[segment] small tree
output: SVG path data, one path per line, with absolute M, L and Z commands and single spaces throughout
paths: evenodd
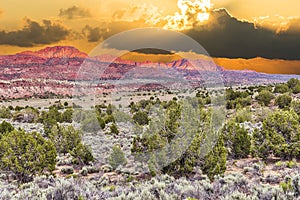
M 14 130 L 14 127 L 9 123 L 5 121 L 3 121 L 0 125 L 0 137 L 1 139 L 2 135 L 10 132 Z
M 281 94 L 289 92 L 289 88 L 287 84 L 278 84 L 275 86 L 274 93 L 283 93 Z
M 61 122 L 61 114 L 56 106 L 51 106 L 48 112 L 42 112 L 41 119 L 40 119 L 42 122 L 44 126 L 44 131 L 47 135 L 51 132 L 51 128 L 57 124 L 57 122 Z
M 79 164 L 87 164 L 91 161 L 95 161 L 94 160 L 91 149 L 87 146 L 82 143 L 82 135 L 80 131 L 76 129 L 72 126 L 65 127 L 57 125 L 52 128 L 49 136 L 51 140 L 54 144 L 58 153 L 60 153 L 64 154 L 69 153 L 79 161 Z
M 272 154 L 279 157 L 286 159 L 296 158 L 300 158 L 300 147 L 299 143 L 300 133 L 300 128 L 298 120 L 298 117 L 296 113 L 292 111 L 285 111 L 279 110 L 281 111 L 276 111 L 267 117 L 263 122 L 263 128 L 260 130 L 256 130 L 253 135 L 253 148 L 252 152 L 254 155 L 265 159 Z
M 223 138 L 219 138 L 219 139 L 209 154 L 204 157 L 203 162 L 201 165 L 201 170 L 208 176 L 210 180 L 213 180 L 215 175 L 221 174 L 225 172 L 226 168 L 227 151 L 226 150 L 224 144 Z
M 68 108 L 62 113 L 61 117 L 61 121 L 63 122 L 72 123 L 73 109 L 69 108 Z
M 79 162 L 79 164 L 89 164 L 89 162 L 94 161 L 94 157 L 93 157 L 91 149 L 86 145 L 81 143 L 80 143 L 71 151 L 71 155 L 76 158 Z
M 149 123 L 149 121 L 148 114 L 146 112 L 142 111 L 138 111 L 137 113 L 133 115 L 133 120 L 140 125 L 145 125 Z
M 300 115 L 300 101 L 293 101 L 291 104 L 292 109 L 298 114 L 299 117 Z
M 55 125 L 51 130 L 49 137 L 56 147 L 57 151 L 57 152 L 65 154 L 71 151 L 78 145 L 81 143 L 81 133 L 72 126 L 64 127 L 59 125 Z
M 21 130 L 15 130 L 5 135 L 4 135 L 0 141 L 0 169 L 5 172 L 12 173 L 16 176 L 19 182 L 23 183 L 28 182 L 32 180 L 34 175 L 38 174 L 42 174 L 46 170 L 51 172 L 55 169 L 56 159 L 57 154 L 55 148 L 53 144 L 50 140 L 44 139 L 40 134 L 35 132 L 31 133 L 26 133 Z
M 10 109 L 4 106 L 3 105 L 0 109 L 0 118 L 11 118 L 12 117 Z
M 112 134 L 119 134 L 119 131 L 115 123 L 114 123 L 110 126 L 110 130 Z
M 275 101 L 276 105 L 278 105 L 278 107 L 282 109 L 290 106 L 292 99 L 292 97 L 287 94 L 283 94 L 283 95 L 278 96 Z
M 124 153 L 120 147 L 116 145 L 112 147 L 112 152 L 109 158 L 108 159 L 109 164 L 114 168 L 112 169 L 116 169 L 119 165 L 124 165 L 128 162 L 127 161 L 125 157 Z
M 274 97 L 274 96 L 270 91 L 266 90 L 261 90 L 263 91 L 259 92 L 258 97 L 257 95 L 256 99 L 260 104 L 265 106 L 269 105 L 271 101 Z
M 99 124 L 100 128 L 103 129 L 106 127 L 106 124 L 102 117 L 97 117 Z
M 228 148 L 229 152 L 229 156 L 233 158 L 245 158 L 250 154 L 251 142 L 251 138 L 247 131 L 244 127 L 240 127 L 240 125 L 235 123 L 231 121 L 223 127 L 223 133 L 225 140 L 225 146 Z

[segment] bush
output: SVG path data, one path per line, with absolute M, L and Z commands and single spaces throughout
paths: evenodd
M 15 113 L 14 112 L 13 119 L 15 121 L 26 123 L 33 123 L 38 121 L 39 117 L 39 111 L 31 107 L 27 107 L 29 108 L 22 109 L 22 110 Z
M 64 127 L 65 126 L 55 125 L 51 130 L 49 137 L 54 144 L 57 150 L 57 152 L 65 154 L 70 152 L 71 151 L 81 143 L 81 140 L 82 134 L 72 126 Z
M 250 109 L 241 109 L 243 110 L 238 110 L 234 118 L 236 119 L 234 120 L 238 123 L 242 123 L 246 121 L 251 121 L 252 119 L 252 115 Z
M 72 123 L 73 110 L 72 108 L 68 108 L 62 113 L 61 117 L 61 121 L 64 122 L 68 123 Z M 67 103 L 66 101 L 65 103 Z
M 110 133 L 113 134 L 119 134 L 119 131 L 115 123 L 113 123 L 110 127 Z
M 61 170 L 62 173 L 65 174 L 69 174 L 67 175 L 72 174 L 74 173 L 74 171 L 73 167 L 69 166 L 65 166 L 67 167 L 63 167 Z
M 291 78 L 287 83 L 288 87 L 291 89 L 294 94 L 295 92 L 295 94 L 300 92 L 300 82 L 299 80 L 295 78 Z
M 274 93 L 281 93 L 281 94 L 289 92 L 289 88 L 287 84 L 277 84 L 276 86 L 275 84 Z
M 3 105 L 0 109 L 0 118 L 7 118 L 7 119 L 12 117 L 10 109 L 4 106 Z
M 35 132 L 31 133 L 26 133 L 21 130 L 15 130 L 3 136 L 0 141 L 0 169 L 6 172 L 13 173 L 17 177 L 18 181 L 22 183 L 31 181 L 34 175 L 38 174 L 42 174 L 46 170 L 51 172 L 55 169 L 56 159 L 57 154 L 54 146 L 52 142 L 43 138 L 40 134 Z
M 9 123 L 5 121 L 3 121 L 0 125 L 0 137 L 1 139 L 2 135 L 10 132 L 14 130 L 14 127 Z
M 271 100 L 275 97 L 274 96 L 271 92 L 266 90 L 261 90 L 263 91 L 259 92 L 258 96 L 256 96 L 256 100 L 262 105 L 266 106 L 270 104 Z
M 106 109 L 107 116 L 108 115 L 112 115 L 113 113 L 116 109 L 114 105 L 110 104 L 109 104 Z
M 148 114 L 146 112 L 142 111 L 138 111 L 137 113 L 133 115 L 133 120 L 140 125 L 145 125 L 149 123 L 149 121 Z
M 112 152 L 109 158 L 108 159 L 109 164 L 114 168 L 112 169 L 116 169 L 119 165 L 124 165 L 128 162 L 127 161 L 125 157 L 124 153 L 121 149 L 120 147 L 115 145 L 115 146 L 112 147 Z
M 88 163 L 94 161 L 94 157 L 93 157 L 91 149 L 87 146 L 81 143 L 80 143 L 71 151 L 71 155 L 77 159 L 81 165 L 84 164 L 90 164 Z
M 229 122 L 229 123 L 225 125 L 223 129 L 223 133 L 225 140 L 225 146 L 228 148 L 229 152 L 229 156 L 232 158 L 245 158 L 250 154 L 251 142 L 251 138 L 247 131 L 244 127 L 240 127 L 240 125 L 233 122 Z
M 97 117 L 99 124 L 100 128 L 103 129 L 106 127 L 106 124 L 104 120 L 102 119 L 104 118 L 98 117 Z
M 285 108 L 289 107 L 291 103 L 292 99 L 292 97 L 287 94 L 283 94 L 283 95 L 278 96 L 275 101 L 276 105 L 278 105 L 278 107 L 282 109 Z
M 54 144 L 58 153 L 64 153 L 62 154 L 70 153 L 76 160 L 76 164 L 87 164 L 92 161 L 94 161 L 94 157 L 93 156 L 90 148 L 82 143 L 82 136 L 81 132 L 77 130 L 72 126 L 65 127 L 57 125 L 53 127 L 49 136 L 51 140 Z
M 99 121 L 95 115 L 94 115 L 92 116 L 91 116 L 82 121 L 81 128 L 83 131 L 90 132 L 96 132 L 100 130 L 100 126 Z
M 211 151 L 203 158 L 204 162 L 200 165 L 203 172 L 204 173 L 208 176 L 210 180 L 214 180 L 214 176 L 219 174 L 223 174 L 225 172 L 226 168 L 227 151 L 226 150 L 224 144 L 223 138 L 220 138 L 215 145 Z
M 296 113 L 292 111 L 276 111 L 269 115 L 263 122 L 263 126 L 261 130 L 256 130 L 253 134 L 253 154 L 257 156 L 265 159 L 271 154 L 285 159 L 300 158 L 300 145 L 299 141 L 300 135 L 300 128 L 298 120 L 298 117 Z
M 293 101 L 291 104 L 291 106 L 294 111 L 295 112 L 299 115 L 297 116 L 300 116 L 300 101 Z
M 104 118 L 105 123 L 107 124 L 113 122 L 111 123 L 115 123 L 115 119 L 113 115 L 106 115 Z
M 57 124 L 59 122 L 61 122 L 61 114 L 56 106 L 51 106 L 48 112 L 43 111 L 41 115 L 41 120 L 44 126 L 44 131 L 47 136 L 51 131 L 51 128 Z

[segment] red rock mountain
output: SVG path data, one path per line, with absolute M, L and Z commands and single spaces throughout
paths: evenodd
M 115 59 L 110 55 L 102 55 L 95 57 L 90 57 L 86 54 L 73 47 L 67 46 L 56 46 L 54 47 L 48 47 L 35 52 L 29 51 L 22 52 L 14 55 L 8 55 L 0 56 L 0 99 L 9 98 L 15 98 L 35 96 L 41 96 L 49 94 L 72 95 L 72 88 L 75 80 L 85 80 L 98 79 L 113 80 L 120 79 L 129 74 L 133 78 L 173 78 L 182 77 L 192 81 L 202 83 L 209 79 L 210 75 L 210 71 L 217 71 L 225 84 L 246 84 L 278 82 L 282 82 L 287 80 L 292 77 L 300 77 L 287 75 L 272 75 L 254 72 L 255 71 L 244 71 L 226 70 L 221 67 L 217 67 L 212 63 L 206 60 L 192 60 L 183 59 L 166 63 L 154 63 L 149 61 L 143 62 L 138 62 L 123 60 L 119 58 Z
M 52 58 L 85 58 L 88 56 L 87 54 L 80 51 L 74 47 L 68 46 L 56 46 L 52 47 L 47 47 L 38 51 L 33 52 L 31 51 L 26 51 L 16 54 L 21 56 L 25 56 L 27 55 L 34 56 L 47 59 Z

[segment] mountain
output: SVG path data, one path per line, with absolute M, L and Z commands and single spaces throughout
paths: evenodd
M 22 52 L 17 54 L 17 55 L 22 56 L 27 56 L 25 55 L 32 56 L 46 59 L 53 58 L 85 58 L 88 56 L 87 54 L 80 51 L 74 47 L 68 46 L 56 46 L 52 47 L 47 47 L 38 51 L 35 52 L 29 51 Z
M 101 92 L 113 88 L 117 80 L 122 80 L 127 83 L 133 80 L 148 80 L 155 79 L 156 83 L 146 83 L 152 87 L 158 85 L 157 81 L 170 82 L 169 85 L 185 81 L 191 82 L 193 86 L 200 86 L 207 82 L 212 78 L 212 74 L 219 76 L 218 81 L 223 81 L 225 85 L 242 84 L 255 84 L 279 82 L 283 82 L 293 77 L 300 78 L 295 75 L 266 74 L 248 70 L 228 70 L 222 67 L 216 65 L 211 61 L 204 59 L 197 59 L 193 60 L 183 59 L 176 60 L 169 62 L 156 62 L 146 61 L 136 62 L 115 57 L 111 55 L 102 55 L 95 57 L 90 57 L 86 54 L 73 47 L 65 46 L 57 46 L 53 47 L 48 47 L 35 52 L 27 51 L 12 55 L 0 56 L 0 93 L 2 99 L 9 98 L 16 98 L 36 96 L 42 96 L 51 94 L 62 95 L 72 95 L 74 85 L 83 84 L 88 81 L 98 80 L 97 89 Z M 130 83 L 129 87 L 133 87 L 139 83 Z M 105 80 L 105 84 L 98 81 Z

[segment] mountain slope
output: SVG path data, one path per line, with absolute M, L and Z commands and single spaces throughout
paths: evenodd
M 192 82 L 199 86 L 211 78 L 212 73 L 218 74 L 220 81 L 223 81 L 225 85 L 241 84 L 245 85 L 250 84 L 255 84 L 279 82 L 283 82 L 293 77 L 299 78 L 298 76 L 290 75 L 265 74 L 247 70 L 228 70 L 222 67 L 217 66 L 209 60 L 201 59 L 194 60 L 182 59 L 169 62 L 153 62 L 149 61 L 137 62 L 117 58 L 111 64 L 110 62 L 114 57 L 110 55 L 103 55 L 96 57 L 91 57 L 73 47 L 59 46 L 54 47 L 50 47 L 34 52 L 29 51 L 19 53 L 14 55 L 0 56 L 0 92 L 3 98 L 18 98 L 26 96 L 39 96 L 48 93 L 67 95 L 72 95 L 72 89 L 76 80 L 84 81 L 95 80 L 116 80 L 132 78 L 139 79 L 173 79 L 176 83 L 176 80 L 184 79 Z M 96 87 L 103 88 L 107 87 L 100 84 Z M 109 88 L 114 88 L 110 85 Z

